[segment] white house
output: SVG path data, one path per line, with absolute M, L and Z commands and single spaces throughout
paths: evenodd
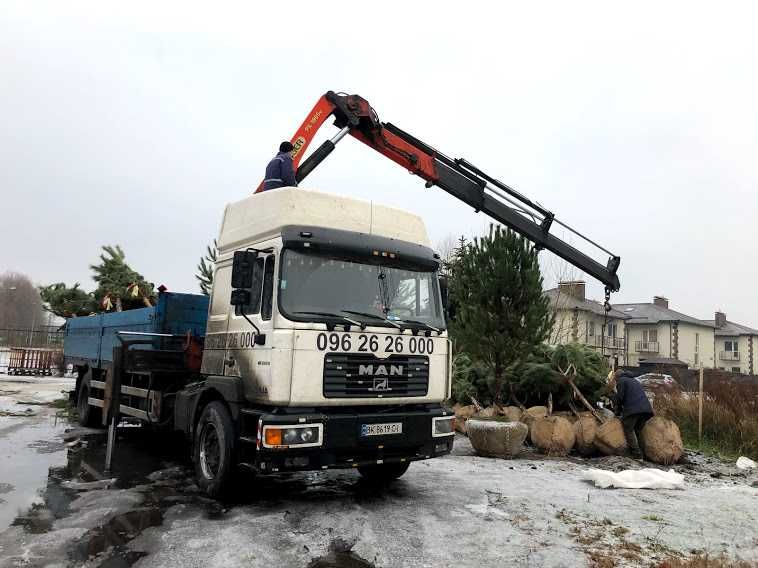
M 626 364 L 625 315 L 617 310 L 611 309 L 606 318 L 604 307 L 601 302 L 587 299 L 585 295 L 586 290 L 585 281 L 560 282 L 558 287 L 545 291 L 545 295 L 550 301 L 550 305 L 555 317 L 553 329 L 548 342 L 552 344 L 582 343 L 602 352 L 609 357 L 617 357 L 618 364 Z
M 756 355 L 755 351 L 758 347 L 758 331 L 747 326 L 729 321 L 724 313 L 717 311 L 714 319 L 706 322 L 715 326 L 715 343 L 714 352 L 716 356 L 716 367 L 723 370 L 753 375 L 758 368 L 758 363 L 755 359 Z
M 704 321 L 670 309 L 668 299 L 657 295 L 651 303 L 614 304 L 614 308 L 628 317 L 625 322 L 628 350 L 628 365 L 638 365 L 641 360 L 664 358 L 679 360 L 694 368 L 699 367 L 713 368 L 715 364 L 714 350 L 715 326 L 712 322 Z

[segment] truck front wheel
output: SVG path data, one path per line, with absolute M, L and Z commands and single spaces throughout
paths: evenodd
M 223 403 L 215 401 L 205 406 L 195 429 L 194 454 L 194 461 L 198 485 L 210 496 L 214 498 L 222 496 L 227 492 L 232 482 L 236 468 L 236 454 L 234 428 L 229 411 Z
M 362 477 L 369 482 L 378 484 L 389 483 L 401 477 L 409 469 L 410 462 L 402 462 L 400 463 L 384 464 L 358 467 L 358 470 Z

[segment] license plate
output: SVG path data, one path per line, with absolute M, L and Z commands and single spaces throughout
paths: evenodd
M 378 424 L 363 424 L 361 428 L 361 437 L 402 434 L 402 423 L 380 423 Z

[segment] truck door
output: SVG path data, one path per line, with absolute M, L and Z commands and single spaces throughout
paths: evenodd
M 227 348 L 225 367 L 225 375 L 242 377 L 246 396 L 251 397 L 259 397 L 267 395 L 271 386 L 271 359 L 273 336 L 273 302 L 276 254 L 259 254 L 255 260 L 249 304 L 244 306 L 236 306 L 229 316 Z M 267 336 L 264 345 L 256 343 L 257 332 L 245 316 L 257 327 L 261 335 Z
M 202 373 L 220 375 L 224 374 L 224 362 L 226 355 L 227 331 L 229 320 L 231 285 L 231 267 L 227 261 L 227 265 L 217 265 L 214 278 L 202 362 Z

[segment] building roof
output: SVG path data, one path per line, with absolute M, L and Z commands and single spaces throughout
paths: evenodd
M 716 326 L 711 322 L 703 321 L 671 309 L 656 305 L 652 303 L 633 303 L 629 304 L 615 304 L 613 308 L 624 313 L 629 319 L 625 322 L 630 325 L 639 324 L 656 324 L 660 322 L 671 322 L 676 321 L 704 327 L 714 328 Z
M 715 336 L 725 336 L 758 335 L 758 330 L 751 328 L 747 326 L 735 323 L 727 320 L 725 325 L 721 327 L 716 327 L 715 332 Z M 709 325 L 713 325 L 715 328 L 715 320 L 705 320 Z
M 599 302 L 585 299 L 583 300 L 564 292 L 559 292 L 558 288 L 553 288 L 545 291 L 544 294 L 550 301 L 552 307 L 563 309 L 577 309 L 581 311 L 586 311 L 601 316 L 605 315 L 603 304 Z M 615 309 L 611 309 L 608 314 L 608 318 L 623 319 L 630 317 Z

